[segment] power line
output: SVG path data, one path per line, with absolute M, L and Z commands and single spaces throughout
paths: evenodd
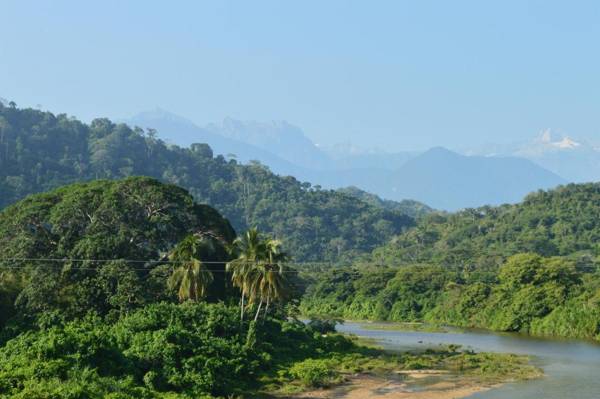
M 348 270 L 316 271 L 288 270 L 284 270 L 282 271 L 273 271 L 277 273 L 292 274 L 315 275 L 319 275 L 329 273 L 342 272 L 350 274 L 363 274 L 359 270 L 353 271 Z M 7 266 L 5 267 L 0 267 L 0 273 L 3 269 L 6 270 L 11 270 L 28 269 L 28 267 L 20 266 Z M 102 269 L 96 268 L 85 267 L 83 268 L 73 268 L 68 270 L 75 271 L 99 271 Z M 204 270 L 213 273 L 231 273 L 230 271 L 224 270 L 206 269 Z M 130 268 L 127 270 L 142 271 L 149 271 L 152 269 Z M 54 267 L 44 267 L 42 266 L 37 268 L 47 269 L 64 270 Z
M 89 262 L 103 263 L 116 262 L 139 263 L 158 263 L 171 264 L 186 263 L 186 261 L 166 260 L 140 260 L 116 258 L 114 259 L 100 259 L 56 258 L 0 258 L 0 262 L 10 262 L 14 261 L 33 262 L 72 262 L 76 263 Z M 229 263 L 226 261 L 204 261 L 200 260 L 201 263 L 206 264 L 222 264 Z M 246 263 L 259 263 L 249 261 Z
M 31 262 L 95 262 L 99 263 L 114 262 L 120 261 L 130 263 L 185 263 L 188 261 L 166 260 L 154 259 L 150 260 L 128 259 L 119 258 L 107 259 L 75 258 L 0 258 L 0 262 L 22 261 Z M 295 261 L 291 262 L 279 262 L 288 265 L 335 265 L 335 262 L 319 261 L 306 261 L 300 262 Z M 208 261 L 198 260 L 204 264 L 224 264 L 234 261 Z M 236 260 L 237 262 L 251 264 L 255 264 L 264 263 L 261 261 L 244 261 Z
M 336 273 L 344 273 L 358 275 L 369 275 L 389 273 L 400 270 L 403 265 L 392 265 L 379 262 L 370 262 L 358 263 L 361 269 L 357 268 L 357 265 L 350 264 L 346 265 L 323 261 L 318 262 L 305 261 L 301 262 L 280 262 L 280 264 L 287 266 L 301 266 L 306 265 L 311 266 L 323 265 L 330 266 L 327 270 L 322 269 L 318 270 L 297 270 L 291 269 L 280 271 L 282 273 L 309 275 L 318 275 Z M 147 267 L 131 267 L 127 270 L 142 271 L 152 271 L 152 266 L 165 265 L 176 265 L 188 262 L 187 261 L 161 260 L 119 259 L 99 259 L 67 258 L 0 258 L 0 270 L 8 270 L 31 269 L 32 265 L 7 265 L 2 263 L 13 262 L 59 263 L 102 263 L 119 262 L 139 264 L 147 264 Z M 66 269 L 72 271 L 100 271 L 100 267 L 77 266 Z M 35 268 L 48 269 L 65 270 L 64 266 L 43 264 L 34 266 Z M 224 265 L 232 261 L 205 261 L 199 260 L 202 264 L 209 265 Z M 244 261 L 236 260 L 237 263 L 250 264 L 254 265 L 264 263 L 260 261 Z M 224 269 L 204 269 L 213 273 L 231 273 Z M 366 269 L 367 266 L 373 266 L 377 268 L 386 268 L 381 270 Z
M 170 264 L 175 265 L 187 262 L 185 261 L 161 260 L 103 259 L 87 259 L 65 258 L 0 258 L 0 264 L 10 262 L 63 263 L 82 263 L 86 262 L 93 263 L 108 263 L 113 262 L 136 263 L 153 264 L 157 265 L 164 264 Z M 313 270 L 284 270 L 280 272 L 286 273 L 319 274 L 335 272 L 360 273 L 360 271 L 351 269 L 353 266 L 347 266 L 337 265 L 330 262 L 307 262 L 282 262 L 282 264 L 290 266 L 311 265 L 328 265 L 333 267 L 332 269 L 319 271 Z M 2 265 L 0 269 L 29 269 L 31 266 L 23 265 Z M 71 270 L 86 270 L 97 271 L 100 269 L 96 267 L 79 266 L 81 267 L 72 267 Z M 59 265 L 37 265 L 36 268 L 59 269 L 64 269 Z M 227 261 L 199 261 L 203 264 L 227 264 Z M 229 273 L 229 271 L 221 269 L 208 269 L 206 270 L 215 273 Z M 150 271 L 150 267 L 129 268 L 129 270 Z M 238 261 L 238 263 L 253 264 L 260 264 L 263 262 L 257 261 Z
M 344 270 L 339 268 L 337 269 L 316 271 L 314 270 L 291 270 L 275 271 L 278 273 L 303 274 L 308 275 L 315 275 L 338 272 L 353 274 L 364 274 L 358 270 Z M 83 270 L 84 271 L 100 271 L 100 268 L 88 267 L 74 267 L 69 269 L 75 271 Z M 22 269 L 28 269 L 31 267 L 25 266 L 0 266 L 0 270 L 13 269 L 17 270 Z M 214 273 L 230 273 L 232 272 L 222 269 L 205 269 L 206 271 Z M 64 269 L 54 266 L 42 265 L 40 266 L 36 266 L 36 268 L 49 269 L 62 270 Z M 150 268 L 128 268 L 128 270 L 141 271 L 150 271 Z M 373 274 L 372 270 L 369 274 Z M 388 271 L 380 271 L 382 273 Z

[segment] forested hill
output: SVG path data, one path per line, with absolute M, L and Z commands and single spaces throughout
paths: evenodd
M 600 182 L 587 184 L 571 184 L 547 191 L 541 191 L 530 194 L 521 204 L 470 209 L 450 214 L 430 214 L 422 218 L 415 228 L 395 238 L 389 243 L 373 252 L 373 258 L 390 264 L 417 263 L 437 264 L 445 266 L 478 265 L 499 265 L 509 256 L 522 252 L 530 252 L 545 256 L 563 256 L 585 251 L 595 254 L 600 253 Z
M 600 183 L 571 185 L 531 194 L 520 204 L 472 209 L 452 214 L 429 214 L 420 219 L 417 226 L 378 249 L 364 262 L 356 262 L 354 268 L 333 269 L 315 279 L 303 298 L 302 309 L 303 314 L 339 317 L 347 319 L 401 321 L 428 321 L 436 324 L 484 328 L 502 331 L 518 331 L 538 335 L 547 335 L 600 340 Z
M 298 181 L 294 178 L 277 176 L 260 164 L 241 165 L 222 156 L 214 156 L 208 145 L 196 144 L 187 149 L 168 145 L 156 138 L 153 132 L 114 123 L 107 119 L 96 119 L 88 125 L 66 115 L 0 105 L 0 209 L 30 194 L 49 190 L 68 183 L 103 178 L 114 179 L 135 175 L 145 175 L 178 185 L 189 190 L 196 200 L 213 206 L 229 219 L 237 231 L 242 231 L 253 225 L 284 239 L 286 248 L 294 256 L 296 261 L 334 261 L 341 255 L 351 257 L 381 245 L 414 223 L 412 218 L 399 211 L 389 210 L 365 202 L 345 193 L 326 190 Z
M 336 191 L 351 195 L 365 202 L 389 210 L 397 211 L 412 217 L 416 219 L 431 213 L 434 212 L 434 209 L 421 202 L 407 199 L 400 201 L 398 201 L 383 199 L 376 195 L 360 189 L 354 186 L 341 188 Z

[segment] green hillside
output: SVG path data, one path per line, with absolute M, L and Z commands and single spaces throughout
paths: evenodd
M 137 175 L 148 176 L 186 188 L 197 201 L 214 206 L 229 220 L 238 232 L 254 226 L 285 239 L 285 246 L 294 254 L 297 261 L 332 261 L 370 251 L 413 224 L 413 219 L 401 211 L 389 210 L 358 200 L 353 196 L 301 182 L 292 177 L 277 176 L 260 164 L 241 165 L 220 155 L 215 156 L 206 144 L 195 144 L 188 149 L 168 145 L 155 137 L 153 132 L 114 123 L 106 119 L 96 119 L 88 125 L 66 115 L 0 105 L 0 209 L 32 193 L 42 192 L 65 184 L 102 178 L 115 179 Z
M 522 203 L 497 207 L 485 207 L 447 214 L 432 213 L 422 218 L 415 228 L 394 238 L 391 242 L 375 250 L 372 255 L 373 259 L 384 260 L 389 264 L 430 263 L 446 266 L 465 265 L 483 266 L 488 265 L 496 266 L 502 263 L 508 256 L 523 252 L 531 252 L 546 256 L 565 256 L 581 251 L 596 253 L 600 250 L 600 183 L 572 184 L 547 191 L 541 191 L 528 195 Z
M 367 203 L 392 211 L 397 211 L 417 219 L 435 211 L 432 208 L 418 201 L 405 199 L 401 201 L 387 200 L 353 186 L 350 187 L 343 188 L 336 190 L 339 192 L 351 195 Z
M 521 204 L 465 210 L 454 214 L 430 214 L 420 219 L 416 227 L 396 237 L 388 244 L 377 249 L 368 257 L 356 262 L 353 268 L 331 270 L 315 279 L 303 299 L 302 309 L 305 314 L 316 314 L 355 319 L 402 321 L 427 321 L 432 323 L 570 337 L 600 339 L 600 184 L 566 185 L 554 190 L 530 194 Z

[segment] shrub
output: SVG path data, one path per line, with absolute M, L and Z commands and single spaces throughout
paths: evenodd
M 241 332 L 237 310 L 220 304 L 188 303 L 181 305 L 158 303 L 141 309 L 110 325 L 96 315 L 82 319 L 27 332 L 11 340 L 0 350 L 0 397 L 62 398 L 102 398 L 112 394 L 114 398 L 137 397 L 151 397 L 152 393 L 177 394 L 196 398 L 204 395 L 223 396 L 232 394 L 253 382 L 257 370 L 261 363 L 256 351 L 245 346 L 245 332 Z
M 295 364 L 290 369 L 290 374 L 295 378 L 300 380 L 304 385 L 312 387 L 324 387 L 329 385 L 339 378 L 339 374 L 333 367 L 331 360 L 315 359 L 308 359 Z
M 332 333 L 336 332 L 336 328 L 335 328 L 337 324 L 341 324 L 344 322 L 338 319 L 316 318 L 312 318 L 308 324 L 308 325 L 312 330 L 317 332 L 321 334 L 325 334 Z

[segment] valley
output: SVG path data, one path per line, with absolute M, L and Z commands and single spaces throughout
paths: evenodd
M 173 398 L 202 397 L 301 397 L 446 398 L 450 397 L 503 398 L 514 388 L 522 392 L 544 390 L 562 378 L 576 385 L 579 363 L 568 364 L 563 374 L 555 371 L 564 364 L 550 352 L 594 344 L 542 340 L 532 336 L 596 341 L 600 338 L 599 184 L 570 184 L 530 193 L 519 203 L 443 212 L 415 200 L 393 201 L 354 187 L 332 190 L 274 173 L 257 162 L 244 163 L 215 154 L 209 145 L 197 142 L 187 148 L 165 144 L 154 132 L 98 118 L 88 125 L 65 116 L 11 106 L 0 106 L 2 137 L 0 144 L 0 251 L 0 392 L 8 397 L 43 398 L 46 391 L 57 397 Z M 416 177 L 428 167 L 419 159 L 441 156 L 446 164 L 463 163 L 464 171 L 478 169 L 475 157 L 462 157 L 441 148 L 406 161 Z M 348 323 L 334 327 L 339 319 L 399 322 L 403 325 Z M 480 175 L 499 187 L 507 187 L 501 176 L 484 169 Z M 584 381 L 580 398 L 592 398 L 593 382 Z M 450 187 L 461 184 L 445 176 Z M 447 325 L 467 329 L 459 333 Z M 498 170 L 511 169 L 501 162 Z
M 441 1 L 256 0 L 106 1 L 0 1 L 0 399 L 600 399 L 600 52 L 600 1 L 505 0 L 501 2 Z

